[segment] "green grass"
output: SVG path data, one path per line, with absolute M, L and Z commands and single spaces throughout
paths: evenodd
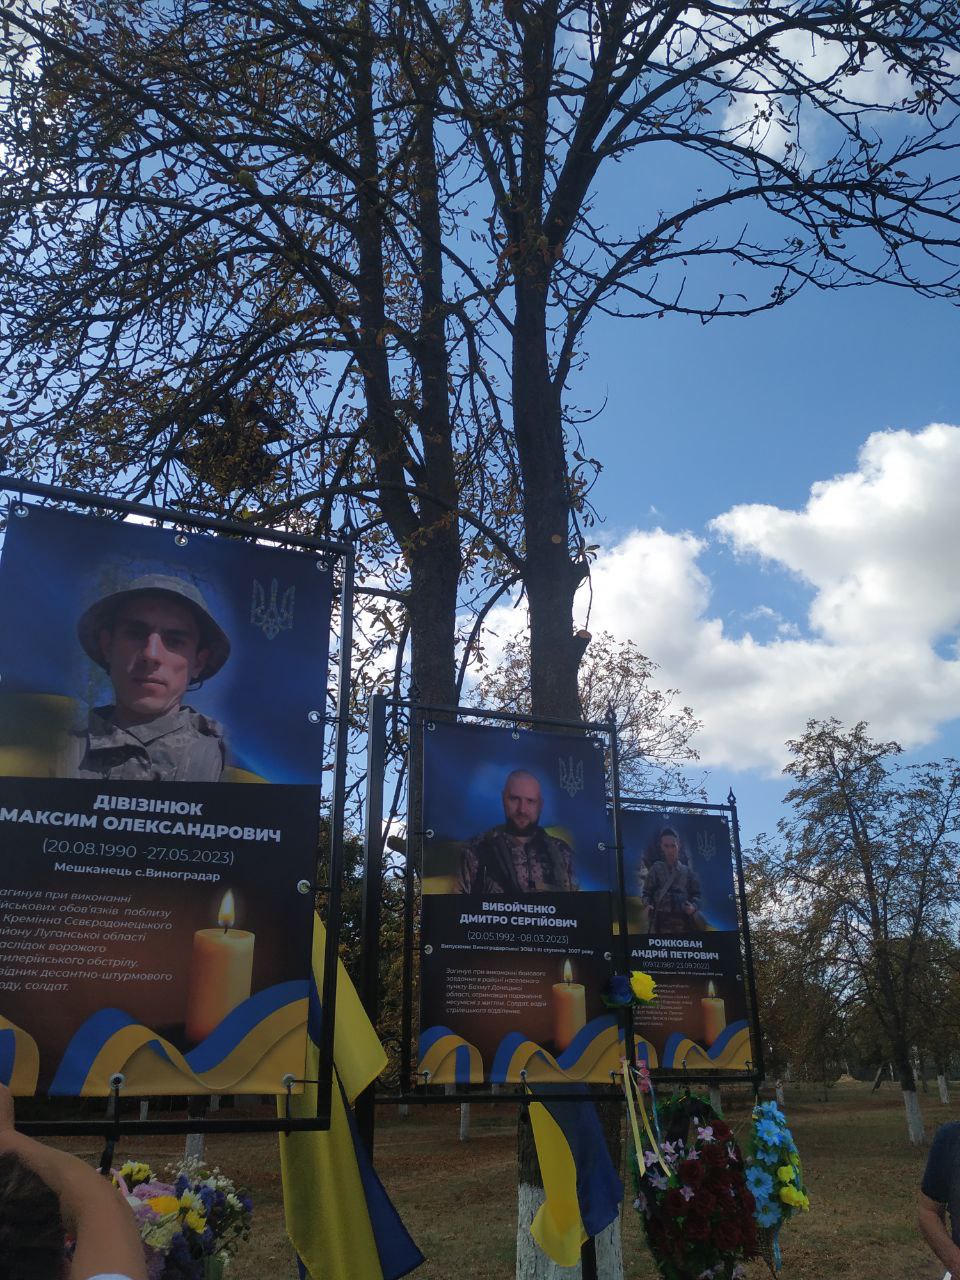
M 781 1236 L 784 1280 L 940 1280 L 943 1270 L 921 1242 L 915 1228 L 916 1194 L 926 1152 L 908 1147 L 900 1092 L 888 1084 L 874 1095 L 862 1084 L 836 1085 L 826 1103 L 819 1100 L 819 1091 L 796 1087 L 787 1091 L 787 1114 L 802 1157 L 811 1203 L 811 1213 L 793 1218 Z M 514 1275 L 516 1128 L 512 1106 L 473 1104 L 470 1141 L 458 1141 L 458 1109 L 444 1106 L 413 1107 L 405 1120 L 387 1106 L 378 1112 L 376 1147 L 377 1170 L 428 1261 L 416 1274 L 419 1280 L 506 1280 Z M 282 1204 L 275 1137 L 255 1135 L 208 1139 L 209 1159 L 251 1189 L 255 1202 L 255 1233 L 248 1253 L 231 1268 L 232 1280 L 284 1280 L 295 1275 L 292 1252 L 283 1233 Z M 628 1194 L 624 1218 L 626 1280 L 655 1280 L 656 1273 L 642 1240 L 642 1232 Z M 133 1139 L 122 1154 L 145 1157 L 158 1169 L 182 1148 L 182 1140 Z M 956 1118 L 957 1109 L 940 1105 L 934 1093 L 920 1096 L 928 1135 L 945 1119 Z M 749 1124 L 749 1100 L 725 1095 L 726 1117 L 741 1137 Z M 751 1280 L 770 1275 L 762 1264 L 752 1265 Z M 82 1148 L 92 1158 L 97 1153 L 88 1141 Z

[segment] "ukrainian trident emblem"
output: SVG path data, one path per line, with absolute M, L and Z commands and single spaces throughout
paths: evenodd
M 269 599 L 262 584 L 254 579 L 250 620 L 251 624 L 261 629 L 267 638 L 271 640 L 275 638 L 283 631 L 292 630 L 295 598 L 295 586 L 290 586 L 281 593 L 278 580 L 273 577 L 269 589 Z
M 584 765 L 582 760 L 575 761 L 571 754 L 566 760 L 562 757 L 558 759 L 559 773 L 559 780 L 561 788 L 572 798 L 584 789 Z
M 716 853 L 716 837 L 714 833 L 698 830 L 696 833 L 696 842 L 699 855 L 707 861 L 711 860 Z

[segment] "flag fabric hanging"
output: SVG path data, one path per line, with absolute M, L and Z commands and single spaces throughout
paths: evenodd
M 623 1197 L 623 1185 L 613 1166 L 594 1105 L 587 1098 L 586 1089 L 570 1085 L 558 1086 L 527 1086 L 535 1100 L 529 1103 L 529 1113 L 546 1197 L 531 1226 L 531 1232 L 539 1247 L 560 1266 L 575 1266 L 580 1260 L 581 1246 L 588 1237 L 597 1235 L 617 1217 Z M 558 1089 L 566 1093 L 583 1092 L 584 1101 L 561 1101 L 550 1098 Z
M 386 1064 L 386 1055 L 342 963 L 338 963 L 334 1056 L 335 1076 L 331 1101 L 331 1129 L 327 1132 L 295 1132 L 280 1136 L 281 1167 L 287 1232 L 298 1254 L 302 1274 L 313 1280 L 398 1280 L 424 1262 L 423 1255 L 410 1237 L 373 1168 L 357 1132 L 349 1103 L 380 1074 Z M 306 1078 L 317 1079 L 319 1030 L 321 1011 L 319 994 L 323 981 L 325 931 L 319 920 L 315 928 Z M 289 1101 L 292 1117 L 316 1115 L 317 1086 L 309 1083 Z

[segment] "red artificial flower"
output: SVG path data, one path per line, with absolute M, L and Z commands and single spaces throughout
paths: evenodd
M 721 1250 L 734 1250 L 741 1243 L 742 1235 L 741 1229 L 735 1219 L 727 1218 L 719 1221 L 713 1226 L 712 1239 Z
M 704 1187 L 699 1190 L 695 1196 L 693 1203 L 700 1212 L 706 1215 L 712 1213 L 716 1207 L 717 1203 L 716 1197 L 711 1191 Z
M 708 1142 L 702 1149 L 702 1158 L 709 1164 L 715 1167 L 725 1167 L 727 1163 L 727 1156 L 724 1147 L 718 1143 Z
M 709 1218 L 706 1214 L 691 1211 L 686 1220 L 685 1226 L 687 1234 L 691 1240 L 704 1241 L 710 1238 L 712 1230 Z
M 689 1186 L 696 1188 L 702 1183 L 704 1176 L 704 1168 L 699 1160 L 687 1159 L 680 1163 L 678 1172 L 682 1182 Z
M 666 1193 L 664 1197 L 664 1206 L 667 1212 L 674 1216 L 681 1216 L 687 1214 L 688 1202 L 678 1187 L 672 1187 Z
M 712 1122 L 713 1137 L 719 1142 L 725 1142 L 733 1138 L 733 1134 L 729 1127 L 721 1120 L 716 1120 Z

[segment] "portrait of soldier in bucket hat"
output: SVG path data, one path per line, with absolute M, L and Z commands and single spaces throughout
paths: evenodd
M 78 640 L 89 657 L 109 675 L 114 691 L 114 704 L 92 709 L 86 727 L 71 733 L 57 770 L 59 777 L 151 781 L 215 782 L 224 774 L 226 751 L 222 725 L 182 702 L 189 689 L 216 675 L 230 656 L 230 642 L 195 585 L 183 578 L 154 572 L 140 577 L 94 601 L 81 615 L 77 628 Z

